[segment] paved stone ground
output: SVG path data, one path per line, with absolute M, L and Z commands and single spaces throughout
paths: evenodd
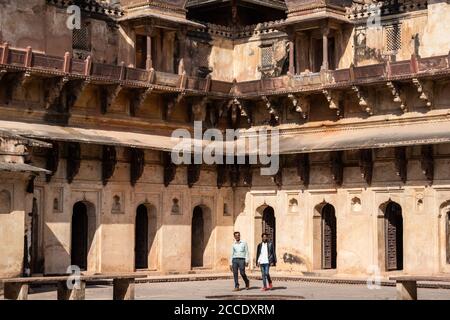
M 364 285 L 333 284 L 297 281 L 274 282 L 274 290 L 266 292 L 260 291 L 261 281 L 255 280 L 251 281 L 251 289 L 238 292 L 232 292 L 233 284 L 232 280 L 213 280 L 207 281 L 168 282 L 136 284 L 136 300 L 156 300 L 160 299 L 169 300 L 181 300 L 185 299 L 194 300 L 201 300 L 213 298 L 220 299 L 224 296 L 241 299 L 246 297 L 259 299 L 263 298 L 278 299 L 282 296 L 287 296 L 293 299 L 323 299 L 330 300 L 341 299 L 348 300 L 346 299 L 364 300 L 368 299 L 387 300 L 396 298 L 396 294 L 395 287 L 382 286 L 379 290 L 370 290 Z M 112 297 L 112 286 L 108 285 L 94 285 L 88 287 L 86 291 L 86 299 L 99 300 L 110 300 Z M 446 289 L 436 289 L 418 288 L 418 298 L 425 300 L 450 300 L 450 290 Z M 56 300 L 56 289 L 51 287 L 32 288 L 29 297 L 30 300 Z

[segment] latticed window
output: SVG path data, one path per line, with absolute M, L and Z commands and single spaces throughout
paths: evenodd
M 90 51 L 91 47 L 91 43 L 90 36 L 89 27 L 87 24 L 83 24 L 80 29 L 74 29 L 72 35 L 72 48 L 76 50 L 89 51 Z
M 401 49 L 402 41 L 402 34 L 401 25 L 399 24 L 394 24 L 385 27 L 385 45 L 386 51 L 390 52 L 394 52 L 399 50 Z
M 262 63 L 261 61 L 262 68 L 266 68 L 274 66 L 273 65 L 273 46 L 264 46 L 261 48 L 262 52 Z

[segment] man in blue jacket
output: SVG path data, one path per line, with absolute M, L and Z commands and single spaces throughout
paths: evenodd
M 269 272 L 270 266 L 275 266 L 277 261 L 276 258 L 275 250 L 273 242 L 268 240 L 268 235 L 264 232 L 262 235 L 262 241 L 257 247 L 257 253 L 256 260 L 257 264 L 261 269 L 263 284 L 263 288 L 260 290 L 265 291 L 273 288 L 272 281 Z

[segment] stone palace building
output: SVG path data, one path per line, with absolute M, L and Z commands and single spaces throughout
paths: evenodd
M 450 36 L 450 1 L 444 0 L 105 0 L 0 0 L 0 278 L 34 274 L 65 274 L 69 265 L 77 265 L 87 273 L 124 272 L 143 270 L 166 273 L 198 270 L 227 271 L 233 231 L 238 230 L 250 246 L 251 268 L 255 268 L 255 249 L 263 230 L 275 241 L 278 260 L 277 271 L 330 276 L 365 276 L 378 270 L 382 275 L 450 273 Z M 241 129 L 245 136 L 259 129 L 279 130 L 280 171 L 272 176 L 261 175 L 261 163 L 222 164 L 174 164 L 171 159 L 172 132 L 178 128 L 193 132 L 195 121 L 201 121 L 204 129 Z

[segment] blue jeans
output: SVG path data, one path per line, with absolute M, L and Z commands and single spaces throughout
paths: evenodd
M 267 288 L 267 284 L 271 284 L 272 282 L 269 272 L 270 266 L 270 264 L 260 264 L 261 271 L 262 275 L 263 286 L 266 288 Z
M 233 258 L 232 260 L 232 264 L 233 274 L 234 278 L 235 288 L 239 288 L 238 269 L 244 281 L 246 286 L 249 286 L 249 281 L 246 275 L 245 270 L 245 259 L 241 258 Z

